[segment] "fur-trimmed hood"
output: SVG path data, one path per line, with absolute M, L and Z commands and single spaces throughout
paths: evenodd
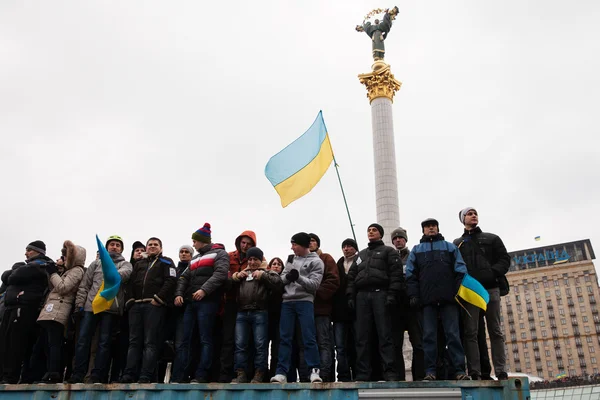
M 67 239 L 62 246 L 66 249 L 65 264 L 66 271 L 70 269 L 77 266 L 84 268 L 85 264 L 86 256 L 86 249 L 80 246 L 75 245 L 74 243 Z

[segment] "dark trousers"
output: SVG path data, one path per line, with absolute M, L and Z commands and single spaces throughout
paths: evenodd
M 222 318 L 222 337 L 220 359 L 220 374 L 219 381 L 228 383 L 233 379 L 234 365 L 235 337 L 235 330 L 237 314 L 237 302 L 234 300 L 227 300 L 225 304 L 224 311 Z
M 485 313 L 480 313 L 480 316 L 478 332 L 478 341 L 480 357 L 481 371 L 481 377 L 487 379 L 491 379 L 491 374 L 492 370 L 491 365 L 488 349 L 486 337 L 486 332 Z M 467 365 L 469 364 L 467 357 Z M 469 370 L 470 372 L 470 367 L 468 366 Z
M 423 308 L 423 341 L 425 365 L 425 370 L 426 374 L 436 375 L 436 371 L 438 351 L 438 316 L 443 326 L 448 354 L 455 374 L 465 374 L 464 362 L 465 356 L 460 337 L 459 318 L 460 316 L 457 304 L 450 303 L 439 305 L 428 305 Z
M 22 362 L 28 357 L 35 342 L 38 331 L 36 321 L 39 315 L 39 309 L 36 307 L 21 307 L 17 308 L 6 309 L 0 327 L 0 362 L 2 362 L 2 380 L 12 383 L 18 383 L 21 373 Z
M 366 381 L 370 380 L 372 367 L 371 360 L 370 336 L 377 335 L 379 346 L 379 353 L 383 366 L 383 374 L 385 380 L 398 380 L 397 374 L 394 361 L 394 348 L 391 333 L 391 317 L 389 309 L 385 305 L 387 295 L 387 291 L 380 290 L 378 291 L 359 291 L 356 298 L 356 313 L 357 317 L 355 325 L 356 334 L 357 364 L 357 370 L 356 379 L 362 381 Z M 375 332 L 371 332 L 373 321 L 375 324 Z
M 320 375 L 324 382 L 330 382 L 334 381 L 332 372 L 333 348 L 333 344 L 331 328 L 331 318 L 328 316 L 321 316 L 317 315 L 315 318 L 315 323 L 317 344 L 319 349 L 320 361 L 321 368 L 320 369 Z
M 58 322 L 54 321 L 42 321 L 40 324 L 44 329 L 42 334 L 46 336 L 47 350 L 47 358 L 46 360 L 47 374 L 59 375 L 62 382 L 64 369 L 63 356 L 64 332 L 64 326 Z
M 85 376 L 88 370 L 91 344 L 94 334 L 98 327 L 98 344 L 94 364 L 91 375 L 98 379 L 104 380 L 107 375 L 110 359 L 110 345 L 112 334 L 114 324 L 118 323 L 118 316 L 114 314 L 106 313 L 93 314 L 93 312 L 85 312 L 81 322 L 79 335 L 76 346 L 73 376 L 82 380 Z
M 394 344 L 396 366 L 400 381 L 406 380 L 404 359 L 403 354 L 404 332 L 408 331 L 410 341 L 412 348 L 412 366 L 411 366 L 413 381 L 422 381 L 425 375 L 423 344 L 423 331 L 421 323 L 421 318 L 418 311 L 410 308 L 407 304 L 402 304 L 394 309 L 392 320 L 392 332 Z
M 122 375 L 135 378 L 139 369 L 139 379 L 144 379 L 153 380 L 155 368 L 156 369 L 162 325 L 166 314 L 167 308 L 162 306 L 154 306 L 149 303 L 135 303 L 129 311 L 129 347 L 127 357 L 127 365 Z
M 337 380 L 341 382 L 348 382 L 352 381 L 354 366 L 353 368 L 355 358 L 354 331 L 354 322 L 339 321 L 341 322 L 333 322 L 333 331 L 337 364 Z
M 126 366 L 129 343 L 129 319 L 127 311 L 124 315 L 119 318 L 119 322 L 113 329 L 113 336 L 111 346 L 111 354 L 112 362 L 110 372 L 110 378 L 109 382 L 118 382 Z
M 279 351 L 280 333 L 279 334 L 280 313 L 269 313 L 268 330 L 269 339 L 270 343 L 270 358 L 269 373 L 267 378 L 269 379 L 274 376 L 276 371 Z
M 186 306 L 184 317 L 183 339 L 179 350 L 176 356 L 177 361 L 174 368 L 173 379 L 174 382 L 183 382 L 186 378 L 186 371 L 189 367 L 191 346 L 194 329 L 197 326 L 200 338 L 200 356 L 196 370 L 194 375 L 196 379 L 208 379 L 213 355 L 213 327 L 218 309 L 219 303 L 215 300 L 203 300 L 192 302 Z

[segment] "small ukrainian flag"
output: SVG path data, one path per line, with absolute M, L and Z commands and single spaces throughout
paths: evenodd
M 458 291 L 457 295 L 467 302 L 485 311 L 489 302 L 489 294 L 487 290 L 482 286 L 480 282 L 468 274 L 465 274 L 464 278 Z
M 321 110 L 316 119 L 308 130 L 301 136 L 270 159 L 265 168 L 265 174 L 280 196 L 281 204 L 284 208 L 294 201 L 310 192 L 326 172 L 334 158 L 330 141 L 322 115 Z
M 105 247 L 96 235 L 97 244 L 100 258 L 103 275 L 103 281 L 95 297 L 92 302 L 92 310 L 94 314 L 97 314 L 110 309 L 119 290 L 121 282 L 121 277 L 113 261 Z
M 540 241 L 541 240 L 541 236 L 537 236 L 534 238 L 536 241 Z

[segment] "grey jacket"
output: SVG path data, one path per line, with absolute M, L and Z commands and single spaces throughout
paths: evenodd
M 292 301 L 307 301 L 314 302 L 314 297 L 323 277 L 324 269 L 324 264 L 317 253 L 310 252 L 307 256 L 290 256 L 281 275 L 282 280 L 285 286 L 283 296 L 283 302 Z M 298 280 L 294 282 L 289 282 L 286 278 L 286 274 L 293 269 L 298 270 L 299 274 Z
M 76 298 L 75 305 L 76 309 L 83 307 L 85 312 L 92 312 L 92 303 L 103 282 L 103 275 L 101 261 L 98 259 L 92 262 L 88 268 L 79 287 Z M 126 261 L 121 254 L 111 252 L 110 255 L 121 277 L 121 285 L 118 293 L 111 307 L 107 312 L 109 313 L 122 315 L 124 307 L 124 292 L 133 268 L 130 262 Z

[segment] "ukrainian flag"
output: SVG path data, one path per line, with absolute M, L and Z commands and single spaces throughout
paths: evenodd
M 265 168 L 265 174 L 267 178 L 275 188 L 281 199 L 281 206 L 285 207 L 311 191 L 325 173 L 333 160 L 333 152 L 321 110 L 316 119 L 308 130 L 301 136 L 270 159 Z
M 468 274 L 465 274 L 457 295 L 467 302 L 485 311 L 487 309 L 487 305 L 489 301 L 489 294 L 486 289 L 482 286 L 480 282 Z
M 92 303 L 92 308 L 94 315 L 110 309 L 119 290 L 121 282 L 121 277 L 114 263 L 105 247 L 96 234 L 96 237 L 100 260 L 104 279 Z

